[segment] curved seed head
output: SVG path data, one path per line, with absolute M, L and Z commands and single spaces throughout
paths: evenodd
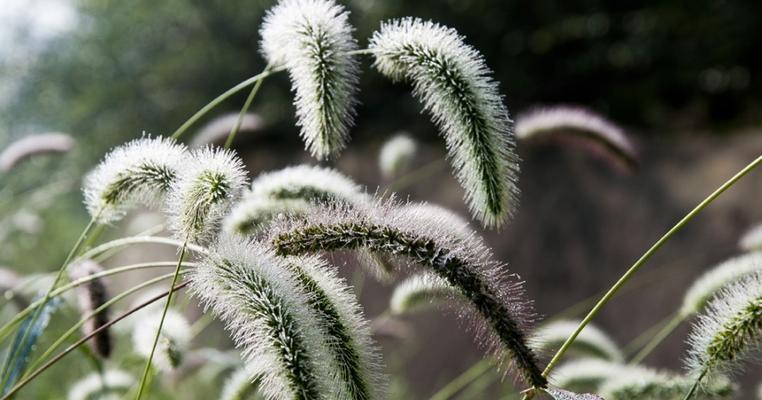
M 624 356 L 621 350 L 611 338 L 604 332 L 592 324 L 588 324 L 583 331 L 579 334 L 569 350 L 571 354 L 601 358 L 607 360 L 615 362 L 620 362 L 624 361 Z M 541 353 L 557 350 L 575 331 L 579 325 L 579 321 L 567 320 L 561 320 L 542 325 L 535 330 L 530 339 L 535 350 Z
M 186 318 L 176 310 L 169 309 L 163 323 L 159 340 L 151 364 L 163 372 L 170 372 L 177 368 L 181 363 L 185 354 L 187 353 L 192 334 L 190 325 Z M 163 310 L 156 310 L 149 314 L 140 316 L 133 325 L 132 342 L 135 353 L 147 359 L 150 355 L 153 347 L 155 336 L 161 322 Z
M 706 272 L 695 281 L 685 294 L 682 305 L 679 311 L 681 315 L 685 318 L 702 311 L 713 297 L 722 289 L 732 284 L 740 281 L 754 274 L 762 272 L 762 251 L 739 256 L 728 260 L 720 264 Z
M 177 237 L 194 241 L 208 240 L 217 233 L 218 225 L 223 217 L 229 210 L 233 202 L 238 199 L 247 181 L 246 174 L 242 161 L 232 152 L 208 147 L 192 152 L 185 167 L 179 176 L 178 182 L 172 187 L 168 203 L 168 210 L 171 227 Z
M 525 331 L 532 314 L 529 305 L 523 298 L 520 282 L 513 276 L 507 275 L 505 266 L 492 260 L 491 251 L 478 240 L 465 241 L 460 237 L 452 236 L 438 225 L 426 220 L 417 220 L 399 211 L 394 200 L 361 210 L 339 205 L 331 205 L 319 207 L 300 218 L 280 221 L 272 227 L 269 240 L 280 255 L 300 255 L 325 251 L 362 249 L 406 259 L 411 264 L 423 266 L 458 288 L 474 311 L 467 314 L 473 317 L 473 325 L 478 339 L 483 339 L 488 349 L 493 350 L 508 365 L 515 364 L 517 369 L 532 386 L 544 387 L 546 382 L 539 368 L 536 356 L 527 343 Z
M 762 274 L 755 274 L 744 280 L 722 290 L 709 304 L 705 312 L 699 316 L 688 339 L 689 349 L 685 363 L 692 374 L 698 376 L 703 373 L 730 372 L 739 367 L 748 354 L 759 349 L 762 342 Z
M 163 203 L 166 194 L 176 181 L 178 172 L 187 158 L 185 147 L 170 139 L 159 136 L 155 138 L 146 137 L 129 142 L 112 150 L 97 167 L 86 176 L 83 189 L 86 206 L 91 215 L 102 223 L 113 222 L 122 218 L 128 209 L 138 204 L 155 207 Z
M 0 153 L 0 171 L 4 172 L 8 172 L 25 160 L 38 155 L 56 153 L 65 153 L 69 151 L 74 147 L 75 141 L 71 136 L 63 133 L 48 133 L 26 136 L 21 138 L 11 143 L 4 149 Z
M 77 287 L 78 304 L 83 318 L 91 314 L 110 300 L 110 296 L 107 283 L 105 277 L 98 277 Z M 88 342 L 88 344 L 95 354 L 103 358 L 108 358 L 111 353 L 113 344 L 110 329 L 103 329 Z M 72 281 L 87 278 L 104 271 L 102 267 L 97 263 L 91 260 L 83 260 L 72 265 L 69 269 L 69 276 Z M 87 336 L 104 325 L 109 321 L 109 311 L 107 307 L 106 309 L 100 311 L 86 321 L 82 328 L 82 332 L 83 336 Z
M 536 141 L 555 140 L 584 146 L 596 155 L 617 165 L 629 169 L 637 166 L 637 153 L 633 144 L 623 129 L 605 118 L 591 111 L 581 107 L 561 106 L 539 108 L 516 116 L 515 132 L 518 139 L 524 141 Z
M 262 52 L 271 66 L 285 66 L 289 71 L 295 96 L 296 114 L 306 146 L 312 155 L 320 159 L 336 156 L 346 145 L 354 118 L 359 67 L 355 56 L 349 53 L 357 49 L 357 43 L 352 36 L 352 28 L 348 20 L 348 12 L 341 6 L 330 0 L 283 0 L 268 12 L 260 30 Z
M 415 156 L 417 151 L 417 144 L 410 136 L 405 133 L 398 133 L 383 144 L 379 154 L 379 168 L 384 179 L 390 179 L 399 175 L 407 171 Z
M 458 179 L 466 192 L 465 197 L 472 214 L 486 226 L 500 226 L 510 215 L 517 202 L 518 158 L 514 150 L 515 146 L 511 120 L 498 89 L 498 83 L 493 80 L 481 54 L 465 42 L 455 30 L 434 23 L 411 18 L 405 18 L 384 23 L 371 39 L 369 47 L 375 57 L 374 65 L 383 74 L 393 79 L 410 81 L 413 85 L 413 94 L 421 101 L 446 140 L 448 152 Z

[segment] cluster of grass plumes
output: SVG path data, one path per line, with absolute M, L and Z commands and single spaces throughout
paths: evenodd
M 284 259 L 276 256 L 268 247 L 255 242 L 229 241 L 215 249 L 193 274 L 192 282 L 193 290 L 227 325 L 237 345 L 243 348 L 248 367 L 261 372 L 263 393 L 270 398 L 336 398 L 359 399 L 375 398 L 377 374 L 377 359 L 367 326 L 359 312 L 359 308 L 350 298 L 342 282 L 327 270 L 323 262 L 316 258 L 304 257 Z
M 540 371 L 537 358 L 527 343 L 526 332 L 533 314 L 527 301 L 522 297 L 521 282 L 507 272 L 504 265 L 493 260 L 490 250 L 479 240 L 470 240 L 441 230 L 450 220 L 434 218 L 417 218 L 419 212 L 401 206 L 394 200 L 378 202 L 375 207 L 359 210 L 341 205 L 330 205 L 315 209 L 301 218 L 294 218 L 281 221 L 272 227 L 269 240 L 280 255 L 300 255 L 329 251 L 364 249 L 405 260 L 410 264 L 423 266 L 457 288 L 475 311 L 471 316 L 478 331 L 476 336 L 507 365 L 513 364 L 527 382 L 534 386 L 544 387 L 546 382 Z

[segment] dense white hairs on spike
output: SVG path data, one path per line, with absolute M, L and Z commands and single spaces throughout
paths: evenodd
M 67 398 L 69 400 L 119 399 L 123 397 L 135 382 L 134 378 L 125 372 L 120 370 L 108 370 L 101 373 L 93 373 L 78 381 L 70 388 Z
M 393 79 L 410 81 L 413 85 L 413 93 L 430 113 L 444 136 L 457 178 L 465 189 L 465 199 L 473 215 L 488 227 L 502 225 L 511 214 L 517 202 L 518 158 L 516 154 L 511 120 L 498 89 L 498 83 L 491 78 L 491 73 L 479 52 L 464 42 L 464 38 L 453 29 L 418 19 L 406 18 L 384 23 L 371 39 L 369 47 L 375 56 L 375 66 L 383 74 Z
M 168 205 L 169 221 L 175 236 L 182 240 L 203 241 L 210 239 L 217 232 L 219 224 L 223 216 L 227 214 L 233 202 L 239 198 L 247 182 L 246 172 L 241 160 L 231 151 L 207 147 L 192 152 L 187 164 L 180 174 L 177 184 L 173 185 L 169 198 Z
M 49 133 L 45 134 L 41 134 L 26 136 L 13 142 L 4 149 L 0 154 L 0 171 L 7 172 L 11 170 L 23 161 L 37 155 L 56 153 L 65 153 L 71 150 L 75 143 L 74 139 L 69 135 L 61 133 Z
M 282 0 L 275 7 L 268 11 L 260 31 L 262 52 L 270 65 L 275 67 L 284 66 L 288 69 L 292 82 L 298 123 L 307 148 L 313 156 L 323 159 L 335 156 L 345 147 L 349 137 L 349 131 L 354 119 L 359 68 L 355 56 L 350 53 L 359 47 L 352 35 L 352 28 L 348 20 L 349 13 L 341 6 L 330 0 Z
M 598 393 L 607 400 L 626 400 L 641 399 L 664 400 L 679 400 L 684 398 L 694 381 L 689 377 L 647 368 L 629 366 L 618 370 L 615 374 L 601 384 Z M 716 376 L 708 381 L 694 399 L 718 399 L 727 398 L 734 393 L 735 387 L 728 379 L 722 376 Z
M 214 119 L 202 127 L 190 142 L 190 147 L 194 148 L 206 145 L 224 142 L 232 129 L 238 121 L 239 117 L 238 112 L 224 114 Z M 258 131 L 262 128 L 263 124 L 262 118 L 257 114 L 249 112 L 244 114 L 238 132 L 242 133 Z
M 286 215 L 303 213 L 313 204 L 334 201 L 346 202 L 355 206 L 367 203 L 371 200 L 363 188 L 335 169 L 306 165 L 298 165 L 262 174 L 253 180 L 250 190 L 245 192 L 242 199 L 224 220 L 224 232 L 247 235 L 255 233 L 272 219 L 282 214 Z
M 759 349 L 762 344 L 762 274 L 755 274 L 742 281 L 723 289 L 708 305 L 704 313 L 699 316 L 693 327 L 688 339 L 689 347 L 688 355 L 685 362 L 687 367 L 693 376 L 698 376 L 703 373 L 709 374 L 717 372 L 729 373 L 739 368 L 741 363 L 751 353 Z
M 308 304 L 318 313 L 318 323 L 329 338 L 329 347 L 340 368 L 338 378 L 345 383 L 345 397 L 357 400 L 383 398 L 384 384 L 381 375 L 381 359 L 376 346 L 371 337 L 371 332 L 369 324 L 363 315 L 362 309 L 345 281 L 337 276 L 335 269 L 329 267 L 321 258 L 314 257 L 288 257 L 286 261 L 304 290 L 312 296 Z
M 597 327 L 589 323 L 585 328 L 578 336 L 570 348 L 570 354 L 576 353 L 577 355 L 596 357 L 616 362 L 623 362 L 624 356 L 619 348 L 609 336 Z M 542 325 L 535 330 L 531 337 L 531 341 L 534 348 L 539 352 L 555 351 L 573 334 L 579 325 L 579 321 L 565 320 L 561 320 Z
M 577 141 L 581 144 L 586 143 L 591 145 L 590 149 L 605 158 L 620 162 L 629 167 L 637 165 L 637 156 L 635 148 L 625 132 L 614 123 L 599 115 L 582 107 L 561 106 L 538 108 L 516 116 L 515 132 L 518 139 L 526 141 L 552 139 Z
M 685 294 L 680 310 L 680 315 L 685 318 L 702 311 L 709 301 L 722 289 L 727 286 L 740 281 L 754 274 L 762 272 L 762 250 L 732 258 L 720 264 L 706 272 L 695 281 Z
M 527 382 L 537 387 L 544 387 L 546 382 L 539 369 L 536 357 L 526 342 L 526 331 L 533 317 L 530 304 L 524 300 L 522 285 L 515 275 L 508 275 L 506 266 L 494 260 L 491 251 L 479 240 L 468 240 L 451 234 L 440 225 L 429 220 L 412 218 L 416 214 L 400 212 L 398 203 L 392 199 L 361 209 L 339 204 L 325 205 L 314 209 L 301 218 L 291 218 L 277 221 L 271 227 L 268 240 L 280 255 L 300 255 L 329 251 L 360 249 L 397 257 L 411 265 L 420 265 L 437 274 L 459 289 L 475 312 L 461 314 L 473 320 L 468 326 L 476 330 L 475 338 L 496 354 L 504 366 L 515 365 Z
M 128 209 L 138 204 L 154 207 L 161 206 L 168 191 L 176 182 L 177 176 L 187 157 L 185 146 L 177 143 L 173 140 L 159 136 L 155 138 L 146 137 L 134 140 L 116 148 L 106 155 L 101 163 L 86 176 L 83 189 L 86 207 L 91 215 L 103 223 L 118 221 Z
M 343 386 L 335 379 L 338 375 L 336 366 L 327 347 L 329 340 L 321 330 L 317 322 L 317 315 L 309 306 L 310 296 L 304 292 L 282 259 L 277 257 L 268 249 L 260 244 L 229 238 L 220 242 L 208 257 L 190 273 L 192 293 L 219 318 L 224 322 L 237 347 L 242 348 L 247 367 L 254 371 L 262 371 L 261 388 L 262 394 L 268 399 L 331 399 L 334 390 Z
M 553 370 L 549 377 L 549 381 L 555 386 L 570 390 L 581 392 L 597 392 L 601 383 L 617 374 L 631 372 L 635 373 L 641 367 L 630 366 L 598 358 L 580 358 L 563 363 Z
M 106 277 L 98 277 L 77 287 L 78 306 L 82 317 L 86 317 L 109 301 L 110 297 Z M 87 342 L 94 354 L 107 359 L 112 352 L 112 341 L 110 329 L 103 329 Z M 104 271 L 99 264 L 91 260 L 83 260 L 73 264 L 68 270 L 70 279 L 74 281 L 87 278 Z M 87 336 L 103 326 L 109 321 L 109 310 L 107 308 L 100 311 L 82 325 L 82 336 Z
M 754 227 L 747 232 L 743 235 L 739 242 L 739 246 L 742 250 L 747 251 L 762 251 L 762 224 Z
M 462 296 L 459 290 L 444 279 L 432 273 L 424 272 L 409 277 L 398 284 L 395 288 L 392 294 L 389 307 L 391 312 L 398 315 L 410 313 L 426 309 L 430 307 L 458 300 Z
M 263 371 L 252 371 L 248 368 L 244 366 L 237 369 L 225 380 L 219 399 L 220 400 L 252 400 L 262 398 L 257 395 L 257 391 Z
M 192 335 L 190 324 L 184 316 L 174 309 L 169 309 L 164 320 L 159 340 L 151 364 L 163 372 L 170 372 L 178 367 L 188 349 Z M 132 336 L 132 342 L 135 353 L 147 359 L 150 355 L 154 342 L 155 336 L 162 318 L 162 310 L 158 310 L 147 315 L 142 315 L 134 321 Z
M 382 147 L 379 154 L 379 168 L 383 177 L 389 179 L 399 175 L 407 170 L 415 157 L 417 150 L 417 144 L 407 133 L 399 133 L 394 136 L 385 142 Z

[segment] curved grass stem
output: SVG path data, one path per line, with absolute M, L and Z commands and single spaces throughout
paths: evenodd
M 244 116 L 250 107 L 260 88 L 264 79 L 259 79 L 254 85 L 245 102 L 234 125 L 229 134 L 225 143 L 224 148 L 229 149 L 232 145 L 235 138 L 240 128 Z M 263 71 L 262 74 L 269 73 L 272 68 L 270 64 L 268 64 Z
M 198 111 L 177 129 L 171 136 L 174 140 L 180 138 L 190 127 L 207 113 L 213 109 L 225 100 L 249 86 L 258 82 L 273 74 L 281 71 L 285 69 L 284 67 L 279 67 L 263 72 L 243 81 L 214 99 Z
M 170 293 L 183 288 L 190 283 L 186 281 L 174 287 L 169 291 L 158 295 L 152 298 L 124 313 L 118 317 L 110 321 L 94 331 L 68 347 L 45 364 L 36 370 L 24 379 L 18 383 L 7 393 L 3 396 L 0 400 L 9 400 L 21 389 L 50 367 L 59 361 L 65 356 L 76 349 L 99 333 L 126 318 L 130 315 L 168 295 Z
M 145 366 L 136 397 L 136 400 L 140 400 L 144 391 L 146 383 L 151 367 L 152 360 L 160 337 L 166 315 L 170 307 L 173 296 L 173 292 L 171 290 L 168 294 L 156 334 L 154 338 L 153 345 Z M 186 238 L 181 248 L 174 274 L 172 279 L 172 283 L 170 287 L 174 287 L 180 274 L 183 261 L 186 253 L 188 238 Z
M 72 260 L 80 250 L 88 235 L 96 224 L 100 211 L 90 219 L 90 220 L 80 235 L 72 248 L 69 252 L 57 273 L 52 284 L 43 297 L 39 305 L 34 308 L 34 313 L 31 318 L 30 326 L 34 326 L 40 316 L 43 309 L 52 296 L 51 295 L 62 278 L 67 267 Z M 5 365 L 9 366 L 14 365 L 16 359 L 19 355 L 19 352 L 24 348 L 31 329 L 27 329 L 24 333 L 17 348 L 11 348 L 7 357 L 7 361 Z M 2 387 L 5 387 L 10 376 L 9 371 L 4 370 L 2 373 Z
M 689 222 L 723 193 L 760 164 L 762 164 L 762 156 L 759 156 L 713 192 L 677 223 L 645 252 L 606 293 L 597 303 L 580 323 L 574 333 L 566 340 L 553 357 L 543 372 L 543 375 L 547 377 L 563 356 L 580 333 L 600 311 L 608 302 L 653 255 L 659 249 L 666 243 Z M 533 397 L 530 391 L 528 398 Z

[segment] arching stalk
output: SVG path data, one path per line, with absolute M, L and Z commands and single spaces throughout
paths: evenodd
M 232 128 L 228 136 L 224 146 L 225 149 L 229 149 L 232 145 L 235 138 L 240 128 L 244 116 L 250 107 L 260 88 L 264 79 L 259 79 L 254 85 L 243 106 L 240 111 L 239 115 L 236 122 Z M 262 73 L 269 73 L 271 69 L 271 65 L 268 64 L 265 68 Z

